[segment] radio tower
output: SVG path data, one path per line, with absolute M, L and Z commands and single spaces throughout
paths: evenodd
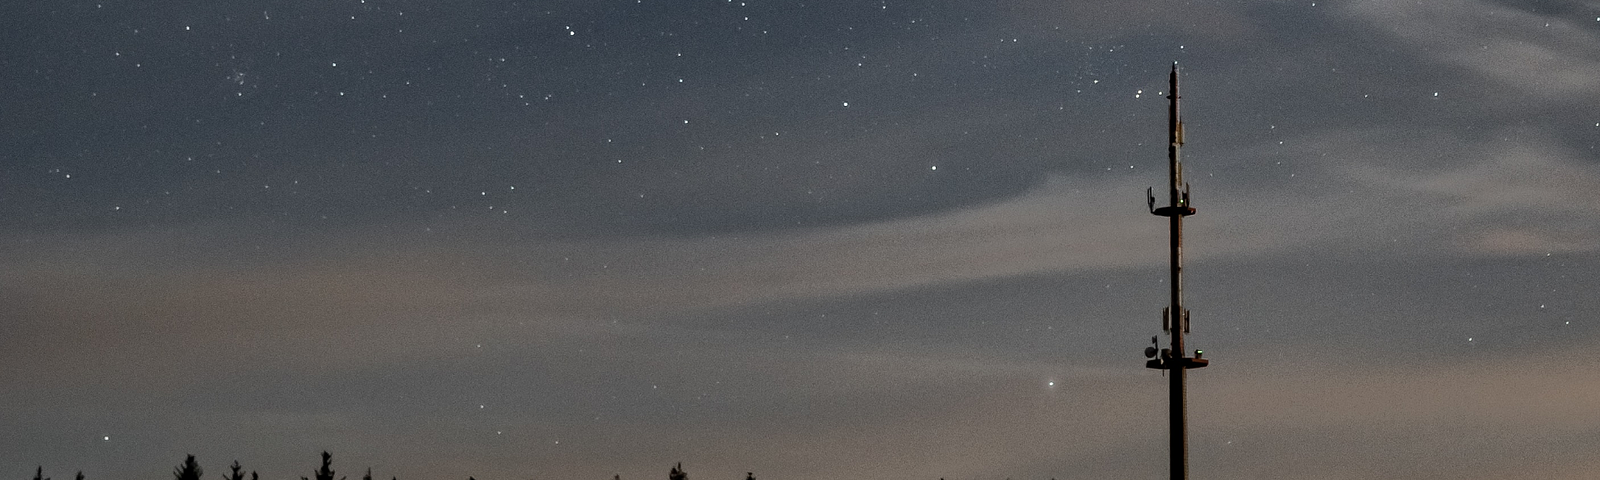
M 1175 61 L 1170 76 L 1169 137 L 1169 155 L 1170 177 L 1168 206 L 1156 208 L 1153 190 L 1147 190 L 1147 200 L 1150 212 L 1155 215 L 1168 217 L 1170 228 L 1170 306 L 1163 312 L 1163 330 L 1170 334 L 1171 346 L 1158 351 L 1155 345 L 1146 348 L 1147 368 L 1170 370 L 1169 381 L 1170 467 L 1172 480 L 1186 480 L 1188 476 L 1185 379 L 1185 370 L 1205 367 L 1209 362 L 1202 358 L 1203 351 L 1195 349 L 1193 358 L 1185 356 L 1183 335 L 1189 332 L 1189 313 L 1182 305 L 1182 218 L 1196 213 L 1189 200 L 1189 186 L 1183 182 L 1179 148 L 1183 145 L 1183 125 L 1180 118 L 1179 70 Z M 1157 342 L 1153 336 L 1152 345 Z

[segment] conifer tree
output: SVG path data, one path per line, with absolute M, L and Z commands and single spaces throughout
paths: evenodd
M 688 480 L 687 473 L 682 468 L 681 462 L 678 462 L 676 466 L 669 471 L 669 480 Z
M 37 470 L 36 469 L 36 474 L 33 480 L 50 480 L 50 478 L 42 476 L 42 466 L 39 466 Z
M 196 461 L 195 456 L 191 454 L 187 456 L 185 461 L 174 470 L 173 474 L 175 480 L 200 480 L 202 476 L 203 471 Z
M 322 463 L 320 468 L 314 472 L 315 480 L 333 480 L 335 472 L 331 467 L 331 453 L 324 451 L 322 454 Z M 305 477 L 301 477 L 302 480 L 310 480 Z M 340 477 L 340 480 L 344 480 L 346 477 Z
M 236 459 L 229 467 L 231 472 L 224 476 L 224 480 L 244 480 L 244 473 L 240 464 Z M 256 474 L 252 471 L 252 478 Z

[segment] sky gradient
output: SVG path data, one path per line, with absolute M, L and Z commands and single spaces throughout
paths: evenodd
M 693 478 L 1033 479 L 1150 478 L 1166 472 L 1166 381 L 1141 356 L 1166 304 L 1166 222 L 1145 212 L 1144 188 L 1165 183 L 1166 73 L 1174 60 L 1184 66 L 1185 172 L 1199 213 L 1185 222 L 1190 346 L 1205 349 L 1212 366 L 1189 374 L 1191 470 L 1195 478 L 1589 478 L 1600 466 L 1600 357 L 1588 353 L 1600 338 L 1600 200 L 1600 3 L 1578 1 L 1264 1 L 1232 2 L 617 0 L 427 2 L 419 0 L 172 1 L 10 2 L 0 10 L 0 403 L 0 478 L 86 474 L 89 479 L 162 478 L 191 453 L 214 475 L 235 459 L 270 480 L 309 476 L 324 449 L 349 476 L 505 479 L 660 478 L 680 460 Z

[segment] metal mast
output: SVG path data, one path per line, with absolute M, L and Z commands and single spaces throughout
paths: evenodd
M 1180 118 L 1179 101 L 1179 66 L 1174 62 L 1170 76 L 1169 137 L 1169 155 L 1170 177 L 1168 206 L 1156 207 L 1153 191 L 1147 191 L 1147 201 L 1151 214 L 1168 217 L 1170 228 L 1170 305 L 1163 314 L 1163 330 L 1170 334 L 1171 346 L 1158 351 L 1154 345 L 1146 349 L 1147 368 L 1169 370 L 1170 436 L 1170 461 L 1171 479 L 1186 480 L 1188 476 L 1186 416 L 1185 373 L 1187 369 L 1207 367 L 1208 361 L 1201 358 L 1204 352 L 1196 350 L 1193 357 L 1186 357 L 1183 336 L 1189 329 L 1189 313 L 1182 305 L 1181 287 L 1182 255 L 1182 219 L 1197 212 L 1189 202 L 1189 187 L 1182 179 L 1180 148 L 1183 143 L 1183 126 Z

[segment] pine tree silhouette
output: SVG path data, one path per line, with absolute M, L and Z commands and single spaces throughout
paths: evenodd
M 198 464 L 193 454 L 187 456 L 185 461 L 174 470 L 173 475 L 175 480 L 200 480 L 203 474 L 203 470 Z
M 50 480 L 50 478 L 42 476 L 42 466 L 39 466 L 37 470 L 36 469 L 36 474 L 33 480 Z
M 76 480 L 84 480 L 84 476 L 82 472 L 78 471 L 76 475 Z
M 747 472 L 747 476 L 746 480 L 755 480 L 755 477 L 753 476 L 753 472 Z
M 331 453 L 324 451 L 322 454 L 322 463 L 320 469 L 313 472 L 316 480 L 333 480 L 335 472 L 331 467 Z M 301 477 L 302 480 L 310 480 L 305 477 Z M 344 480 L 346 477 L 340 477 L 340 480 Z
M 224 480 L 244 480 L 244 473 L 240 464 L 236 459 L 230 466 L 229 464 L 230 472 L 224 476 Z M 254 478 L 256 472 L 252 472 L 252 478 Z
M 682 468 L 681 462 L 678 462 L 676 466 L 669 471 L 669 480 L 688 480 L 688 475 Z

